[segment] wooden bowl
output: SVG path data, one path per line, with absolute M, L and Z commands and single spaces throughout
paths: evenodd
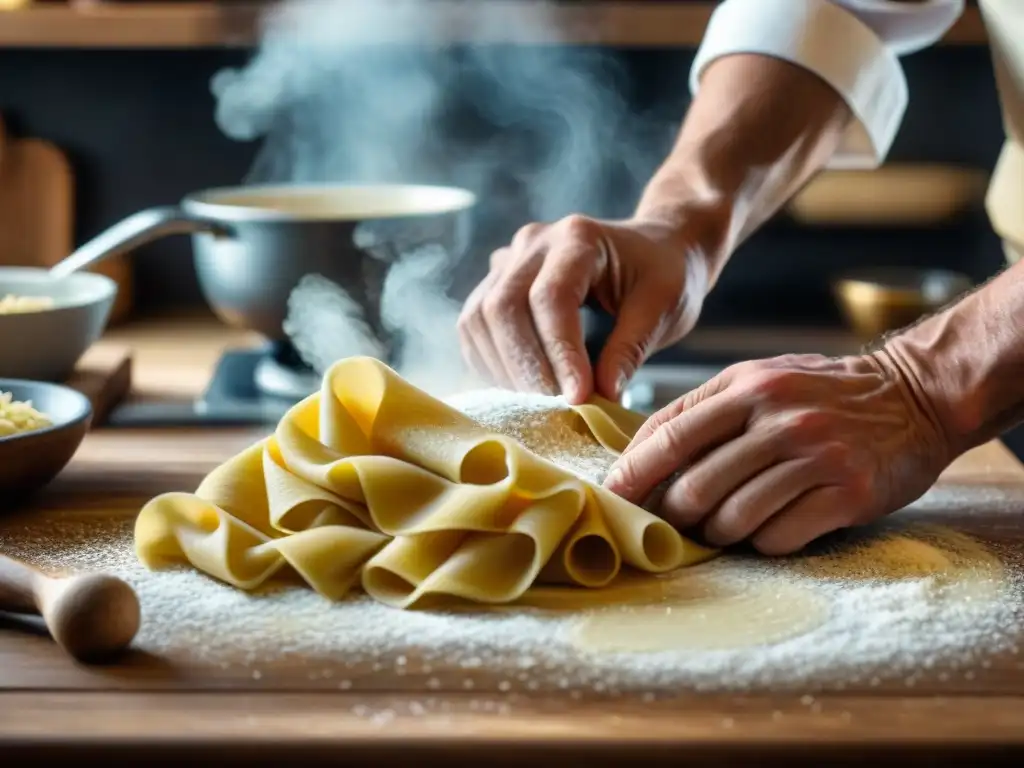
M 29 496 L 49 483 L 67 464 L 77 451 L 89 427 L 92 416 L 92 407 L 87 397 L 71 388 L 55 384 L 15 379 L 0 379 L 0 392 L 10 393 L 15 401 L 31 401 L 34 408 L 47 416 L 53 425 L 44 428 L 0 438 L 0 510 L 13 507 L 21 503 Z
M 943 307 L 972 287 L 969 277 L 960 273 L 938 269 L 880 268 L 845 274 L 832 283 L 833 294 L 848 326 L 863 340 L 871 341 L 888 332 L 900 329 Z

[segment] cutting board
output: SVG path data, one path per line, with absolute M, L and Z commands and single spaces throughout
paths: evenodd
M 15 266 L 49 268 L 70 254 L 74 246 L 74 183 L 71 165 L 62 150 L 51 142 L 35 138 L 16 138 L 7 134 L 0 119 L 0 266 Z M 133 302 L 131 263 L 124 257 L 108 260 L 91 270 L 109 277 L 118 283 L 118 294 L 109 320 L 113 324 L 125 319 L 131 310 Z
M 65 384 L 88 396 L 93 408 L 92 429 L 103 425 L 111 411 L 129 394 L 132 384 L 132 354 L 130 348 L 119 344 L 101 341 L 93 345 L 80 360 L 73 374 Z

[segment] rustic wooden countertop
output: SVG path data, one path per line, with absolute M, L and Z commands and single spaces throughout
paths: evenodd
M 0 627 L 0 754 L 5 764 L 19 765 L 30 756 L 94 757 L 121 764 L 215 757 L 218 764 L 383 763 L 437 757 L 449 763 L 476 762 L 505 765 L 557 757 L 592 761 L 664 764 L 843 764 L 898 750 L 905 760 L 934 759 L 944 763 L 956 756 L 983 759 L 986 765 L 1010 759 L 1009 748 L 1024 749 L 1024 656 L 995 657 L 968 675 L 919 682 L 912 691 L 896 683 L 815 696 L 813 705 L 798 694 L 732 696 L 687 694 L 654 703 L 632 695 L 570 697 L 566 691 L 519 694 L 433 690 L 430 697 L 444 704 L 444 715 L 406 715 L 402 705 L 423 696 L 422 682 L 364 669 L 362 690 L 329 691 L 284 668 L 257 680 L 163 668 L 158 659 L 136 658 L 109 668 L 78 668 L 46 638 Z M 151 496 L 167 490 L 191 490 L 207 471 L 251 441 L 258 434 L 252 429 L 99 430 L 87 437 L 74 461 L 35 504 L 47 509 L 101 509 L 129 517 Z M 109 335 L 135 347 L 138 387 L 146 393 L 185 396 L 199 392 L 223 348 L 257 341 L 202 320 L 184 318 L 173 322 L 135 323 Z M 1021 507 L 996 517 L 968 514 L 966 525 L 1024 548 L 1024 467 L 999 443 L 988 444 L 959 459 L 944 475 L 942 483 L 993 486 L 1020 493 Z M 352 713 L 356 703 L 361 710 L 393 712 L 384 728 Z

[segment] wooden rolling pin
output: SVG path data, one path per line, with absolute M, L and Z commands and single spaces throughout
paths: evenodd
M 101 574 L 83 574 L 62 578 L 49 577 L 21 562 L 0 554 L 0 610 L 12 613 L 40 615 L 57 644 L 75 659 L 87 663 L 104 661 L 128 647 L 138 630 L 140 623 L 140 606 L 134 590 L 125 582 L 112 576 Z

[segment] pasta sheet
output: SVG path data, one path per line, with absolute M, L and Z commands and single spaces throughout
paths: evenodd
M 243 590 L 254 589 L 279 572 L 293 571 L 324 597 L 337 601 L 358 586 L 378 601 L 405 609 L 454 598 L 492 604 L 513 602 L 536 583 L 600 587 L 609 583 L 625 564 L 646 572 L 662 572 L 706 559 L 714 553 L 686 539 L 659 518 L 596 485 L 580 479 L 419 390 L 374 358 L 357 357 L 338 362 L 324 375 L 321 391 L 296 404 L 280 421 L 275 432 L 211 472 L 194 493 L 168 493 L 155 498 L 142 508 L 135 525 L 136 552 L 143 564 L 154 569 L 184 562 Z M 644 419 L 610 402 L 597 399 L 575 409 L 596 440 L 615 453 L 621 452 Z

